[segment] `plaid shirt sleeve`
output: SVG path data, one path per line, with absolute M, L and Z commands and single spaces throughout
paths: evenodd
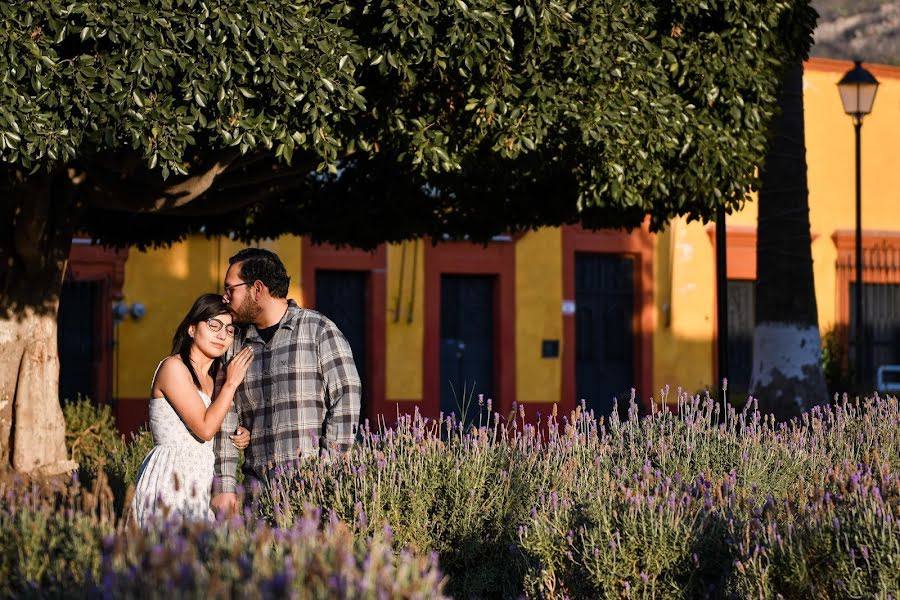
M 361 384 L 349 344 L 344 336 L 334 323 L 327 320 L 318 337 L 319 360 L 327 395 L 325 399 L 326 411 L 323 427 L 323 449 L 345 452 L 351 448 L 354 442 L 359 418 L 361 397 Z
M 229 437 L 236 429 L 238 425 L 238 416 L 232 404 L 224 420 L 219 432 L 214 437 L 213 446 L 215 458 L 215 465 L 212 492 L 213 496 L 222 493 L 236 492 L 237 486 L 236 474 L 238 459 L 238 450 L 230 441 Z M 225 381 L 225 368 L 220 368 L 216 378 L 215 387 L 216 394 L 221 389 Z

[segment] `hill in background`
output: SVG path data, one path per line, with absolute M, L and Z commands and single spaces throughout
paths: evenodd
M 900 0 L 813 0 L 812 4 L 820 14 L 815 36 L 815 44 L 810 52 L 814 56 L 850 60 L 857 58 L 866 63 L 876 63 L 900 65 Z

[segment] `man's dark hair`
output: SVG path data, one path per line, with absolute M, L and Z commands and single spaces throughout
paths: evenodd
M 243 282 L 250 283 L 259 280 L 268 288 L 271 295 L 276 298 L 285 298 L 287 295 L 290 279 L 284 266 L 279 257 L 271 251 L 259 248 L 247 248 L 240 251 L 229 259 L 229 264 L 241 263 L 239 272 L 239 276 Z

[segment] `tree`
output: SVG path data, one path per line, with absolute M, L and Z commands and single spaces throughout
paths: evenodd
M 795 416 L 812 406 L 827 401 L 828 393 L 821 365 L 821 345 L 814 285 L 808 196 L 802 83 L 803 73 L 802 64 L 798 62 L 787 70 L 780 101 L 781 111 L 773 128 L 774 139 L 763 169 L 758 208 L 757 249 L 756 322 L 754 330 L 752 392 L 766 410 L 784 419 Z
M 766 130 L 776 106 L 780 67 L 808 49 L 811 38 L 807 1 L 709 0 L 631 0 L 561 4 L 554 0 L 454 0 L 277 2 L 198 0 L 111 1 L 16 0 L 0 4 L 0 183 L 3 187 L 0 300 L 0 460 L 26 470 L 64 460 L 57 396 L 56 307 L 70 239 L 77 230 L 107 244 L 146 246 L 171 242 L 193 233 L 231 233 L 247 240 L 289 232 L 362 247 L 424 235 L 464 236 L 482 241 L 497 233 L 579 221 L 589 227 L 634 227 L 648 215 L 655 229 L 677 214 L 706 219 L 720 202 L 738 208 L 756 183 L 755 170 L 765 156 Z

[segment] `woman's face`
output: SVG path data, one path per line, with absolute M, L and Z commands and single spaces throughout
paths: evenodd
M 198 323 L 194 328 L 193 338 L 195 346 L 208 357 L 215 358 L 221 357 L 231 345 L 235 331 L 232 321 L 232 316 L 227 312 Z

